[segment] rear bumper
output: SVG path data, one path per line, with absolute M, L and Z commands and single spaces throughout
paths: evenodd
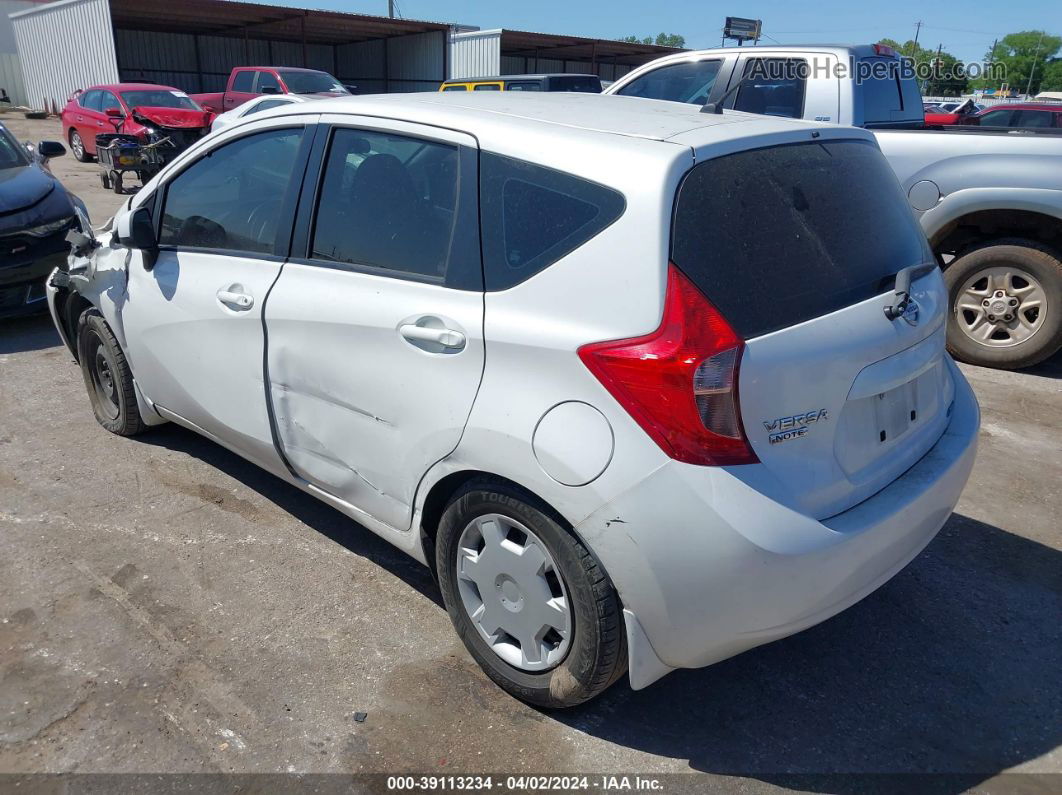
M 820 522 L 766 498 L 724 469 L 699 468 L 670 461 L 629 492 L 593 514 L 577 528 L 610 573 L 624 604 L 630 650 L 632 687 L 644 687 L 673 668 L 704 666 L 815 625 L 854 604 L 890 579 L 927 545 L 950 515 L 966 483 L 974 461 L 980 412 L 968 382 L 948 359 L 956 390 L 950 425 L 932 449 L 911 468 L 882 491 L 849 510 Z

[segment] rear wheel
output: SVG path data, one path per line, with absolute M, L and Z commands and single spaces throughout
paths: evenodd
M 89 397 L 97 421 L 107 430 L 118 435 L 131 436 L 141 432 L 146 428 L 138 408 L 132 374 L 120 345 L 102 315 L 95 309 L 87 309 L 80 317 L 78 325 L 78 356 Z
M 87 152 L 84 143 L 79 132 L 75 129 L 71 129 L 68 134 L 68 138 L 71 150 L 76 158 L 79 162 L 90 162 L 94 159 Z
M 1014 369 L 1032 366 L 1046 359 L 1062 348 L 1062 264 L 1056 251 L 1032 241 L 1014 239 L 998 241 L 970 251 L 952 261 L 944 271 L 944 279 L 949 291 L 948 348 L 955 358 L 972 364 L 1005 369 Z
M 590 700 L 616 681 L 626 670 L 626 648 L 619 598 L 602 566 L 551 510 L 531 495 L 501 480 L 486 479 L 468 484 L 452 499 L 441 520 L 435 546 L 440 586 L 450 618 L 468 650 L 492 680 L 517 698 L 544 707 L 568 707 Z

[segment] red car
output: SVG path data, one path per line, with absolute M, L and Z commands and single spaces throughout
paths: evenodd
M 191 97 L 202 106 L 219 114 L 230 110 L 263 94 L 293 94 L 318 96 L 324 98 L 350 94 L 349 89 L 328 73 L 317 70 L 291 67 L 249 66 L 234 68 L 231 72 L 224 92 L 196 94 Z
M 1029 128 L 1062 130 L 1062 103 L 1041 103 L 1011 103 L 992 106 L 962 119 L 959 123 L 965 125 L 973 125 L 989 127 L 1000 127 L 1016 129 Z
M 161 134 L 171 138 L 177 150 L 182 150 L 199 138 L 208 133 L 213 114 L 204 110 L 184 92 L 173 87 L 142 83 L 121 83 L 91 86 L 78 91 L 70 98 L 61 115 L 64 133 L 76 158 L 84 163 L 90 161 L 96 154 L 96 138 L 97 134 L 118 132 L 135 136 L 146 143 L 151 135 Z

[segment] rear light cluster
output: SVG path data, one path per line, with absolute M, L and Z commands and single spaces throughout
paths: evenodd
M 673 263 L 669 267 L 663 316 L 659 329 L 643 337 L 587 344 L 578 350 L 581 360 L 663 451 L 676 460 L 699 465 L 732 465 L 758 462 L 744 434 L 738 405 L 737 376 L 744 344 L 725 319 Z

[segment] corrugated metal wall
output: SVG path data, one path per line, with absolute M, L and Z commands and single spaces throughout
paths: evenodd
M 455 78 L 489 76 L 501 73 L 501 30 L 491 30 L 451 34 L 450 41 L 449 78 Z
M 425 91 L 436 91 L 444 78 L 443 64 L 446 33 L 439 31 L 340 45 L 335 48 L 335 75 L 342 83 L 356 85 L 358 94 Z
M 0 53 L 0 87 L 6 91 L 13 106 L 29 104 L 23 81 L 19 59 L 17 53 Z
M 232 67 L 254 65 L 303 66 L 303 47 L 301 43 L 250 38 L 166 33 L 118 29 L 115 33 L 119 71 L 122 80 L 140 80 L 174 86 L 190 92 L 223 91 Z M 305 53 L 307 66 L 331 73 L 344 83 L 357 85 L 359 93 L 373 93 L 436 90 L 442 80 L 445 33 L 440 31 L 336 46 L 307 43 Z
M 595 74 L 594 66 L 591 62 L 541 57 L 531 57 L 503 55 L 501 51 L 502 30 L 492 30 L 450 34 L 450 78 L 469 78 L 496 75 L 539 73 L 574 73 Z M 599 61 L 595 72 L 604 80 L 614 80 L 632 70 L 630 66 Z
M 72 92 L 89 84 L 117 82 L 118 77 L 108 0 L 64 0 L 58 2 L 16 13 L 12 18 L 23 78 L 30 105 L 37 108 L 62 109 Z
M 590 62 L 555 59 L 539 58 L 529 57 L 501 55 L 500 60 L 500 75 L 542 73 L 575 73 L 594 74 L 593 66 Z M 631 66 L 599 62 L 597 66 L 597 74 L 604 80 L 614 80 L 631 70 Z

